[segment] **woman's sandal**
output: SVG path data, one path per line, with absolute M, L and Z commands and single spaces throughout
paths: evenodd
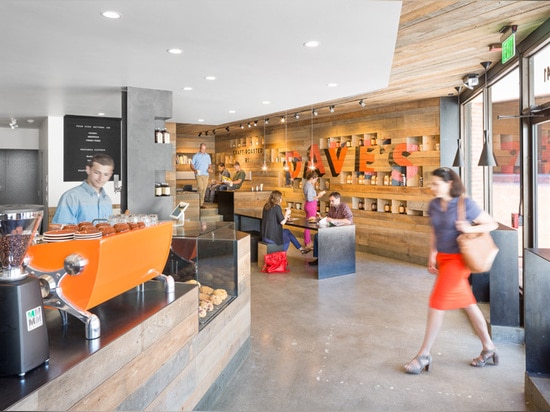
M 432 357 L 429 353 L 428 355 L 419 355 L 417 356 L 407 364 L 404 367 L 405 373 L 412 374 L 416 374 L 414 375 L 420 374 L 424 369 L 428 372 L 431 366 L 432 361 Z M 416 361 L 416 365 L 412 365 L 415 363 Z
M 499 361 L 499 358 L 497 353 L 496 350 L 482 350 L 479 356 L 471 361 L 470 365 L 476 367 L 481 367 L 485 366 L 490 359 L 492 359 L 494 365 L 498 365 Z

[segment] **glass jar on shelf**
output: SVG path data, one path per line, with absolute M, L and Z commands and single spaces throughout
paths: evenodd
M 389 202 L 386 202 L 384 206 L 384 212 L 388 213 L 391 212 L 391 208 Z
M 161 183 L 157 183 L 159 182 L 155 183 L 155 196 L 162 196 L 162 188 Z
M 157 143 L 163 143 L 163 134 L 161 129 L 160 128 L 156 128 L 155 131 L 155 137 L 154 142 Z
M 165 127 L 162 131 L 162 143 L 167 144 L 171 143 L 170 142 L 170 134 L 169 132 Z
M 401 214 L 405 214 L 406 210 L 405 205 L 402 203 L 401 202 L 398 208 L 399 213 Z
M 374 200 L 371 204 L 371 211 L 377 211 L 377 202 L 375 201 Z

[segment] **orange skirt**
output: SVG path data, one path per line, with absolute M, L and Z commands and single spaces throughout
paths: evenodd
M 439 270 L 439 274 L 436 279 L 429 302 L 429 307 L 434 309 L 443 310 L 448 310 L 464 308 L 473 304 L 477 303 L 468 280 L 470 275 L 470 271 L 463 262 L 460 254 L 437 253 L 437 262 Z

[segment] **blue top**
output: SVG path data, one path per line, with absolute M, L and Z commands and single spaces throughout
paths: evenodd
M 210 155 L 206 153 L 198 152 L 193 156 L 192 161 L 193 166 L 197 171 L 197 175 L 204 175 L 209 176 L 208 169 L 211 164 L 211 159 Z
M 456 230 L 455 223 L 458 219 L 457 208 L 459 197 L 451 199 L 448 203 L 446 211 L 442 210 L 441 205 L 441 199 L 437 198 L 432 200 L 429 205 L 428 214 L 431 219 L 431 225 L 434 230 L 436 238 L 436 248 L 438 252 L 447 253 L 460 253 L 456 239 L 460 233 Z M 466 197 L 465 199 L 466 220 L 470 222 L 474 220 L 482 213 L 482 209 L 471 199 Z
M 314 187 L 307 179 L 303 187 L 303 191 L 305 199 L 306 202 L 310 202 L 315 200 L 315 198 L 317 195 L 316 191 Z
M 58 224 L 77 224 L 84 221 L 92 222 L 95 219 L 108 219 L 113 212 L 111 200 L 102 187 L 99 194 L 85 181 L 80 185 L 68 190 L 61 196 L 54 216 L 52 222 Z

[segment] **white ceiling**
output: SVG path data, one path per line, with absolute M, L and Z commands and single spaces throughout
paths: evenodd
M 121 87 L 128 86 L 173 91 L 173 122 L 197 124 L 201 118 L 207 124 L 216 125 L 382 89 L 388 85 L 401 11 L 401 1 L 333 0 L 126 0 L 110 1 L 88 0 L 1 0 L 0 5 L 0 123 L 4 128 L 14 116 L 23 128 L 26 119 L 69 114 L 95 116 L 100 112 L 110 117 L 121 117 Z M 99 14 L 107 9 L 122 12 L 122 18 L 110 21 Z M 316 39 L 321 45 L 314 49 L 304 47 L 303 42 Z M 170 55 L 166 50 L 175 47 L 185 50 L 182 55 Z M 204 80 L 207 75 L 217 76 L 215 81 Z M 193 91 L 184 91 L 183 86 L 191 86 Z M 337 83 L 338 87 L 328 87 L 328 83 Z

